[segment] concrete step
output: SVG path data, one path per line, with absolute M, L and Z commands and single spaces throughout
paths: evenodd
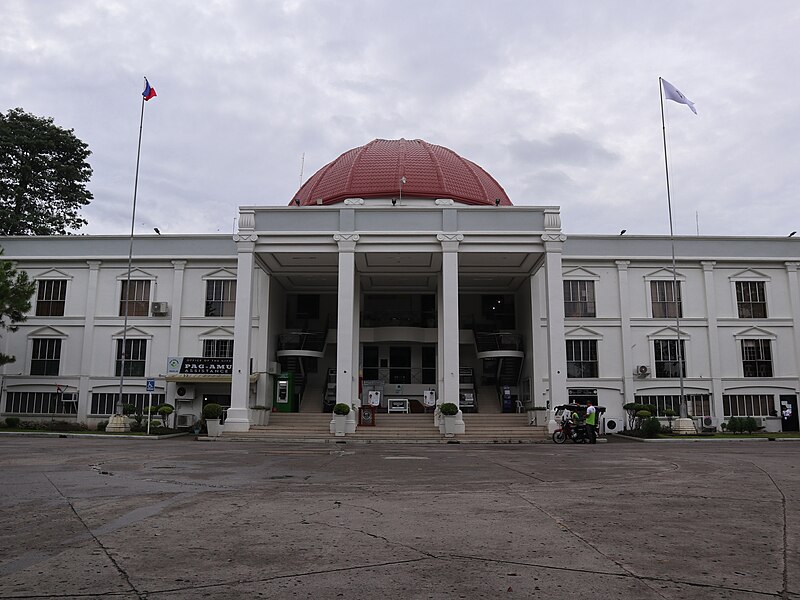
M 487 444 L 508 443 L 540 443 L 550 439 L 546 428 L 528 426 L 527 416 L 523 414 L 464 414 L 466 433 L 446 439 L 433 424 L 433 414 L 428 413 L 400 414 L 377 413 L 375 426 L 360 426 L 355 433 L 340 438 L 330 434 L 329 424 L 332 417 L 331 413 L 271 413 L 269 425 L 252 427 L 248 433 L 224 433 L 221 439 L 233 441 L 239 440 L 286 441 L 348 442 L 361 443 L 483 443 Z

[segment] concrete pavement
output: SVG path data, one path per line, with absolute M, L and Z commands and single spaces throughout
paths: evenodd
M 317 444 L 207 444 L 184 437 L 148 443 L 120 439 L 0 438 L 0 598 L 391 598 L 743 598 L 799 598 L 800 464 L 797 444 L 641 444 L 617 442 L 600 445 L 437 446 Z

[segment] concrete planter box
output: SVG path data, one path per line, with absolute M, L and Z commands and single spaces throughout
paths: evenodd
M 333 432 L 335 436 L 340 437 L 344 436 L 346 432 L 347 428 L 347 415 L 334 415 L 333 424 Z
M 206 423 L 209 437 L 218 437 L 223 433 L 224 429 L 224 424 L 220 423 L 219 420 L 208 420 Z

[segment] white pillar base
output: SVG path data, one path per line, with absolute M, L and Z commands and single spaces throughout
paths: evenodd
M 224 425 L 226 432 L 247 432 L 250 428 L 250 422 L 247 408 L 230 408 L 227 410 L 227 414 Z
M 123 415 L 112 415 L 109 419 L 107 426 L 105 431 L 114 433 L 129 432 L 130 428 L 129 421 L 127 417 Z
M 672 429 L 673 434 L 682 435 L 692 435 L 697 433 L 694 422 L 691 418 L 678 418 L 673 420 L 673 424 Z

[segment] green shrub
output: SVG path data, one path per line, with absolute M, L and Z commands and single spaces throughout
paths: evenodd
M 14 429 L 20 426 L 20 418 L 16 417 L 8 417 L 5 419 L 5 423 L 6 427 Z
M 123 404 L 122 409 L 123 415 L 129 416 L 135 414 L 137 410 L 136 406 L 133 404 Z
M 164 421 L 165 423 L 168 416 L 174 412 L 174 407 L 171 405 L 166 403 L 159 406 L 157 411 Z
M 660 422 L 657 418 L 653 417 L 650 417 L 643 419 L 641 428 L 643 435 L 647 438 L 656 438 L 661 431 L 661 426 Z M 639 411 L 642 412 L 648 412 L 646 411 Z
M 136 422 L 130 424 L 130 432 L 140 432 L 144 430 L 145 429 L 140 423 Z
M 727 424 L 727 430 L 735 434 L 741 433 L 743 430 L 743 423 L 739 417 L 731 417 Z
M 457 415 L 458 411 L 458 406 L 454 403 L 447 402 L 440 405 L 440 411 L 442 415 L 447 416 L 453 416 Z
M 204 419 L 211 420 L 219 419 L 222 414 L 222 406 L 216 403 L 209 403 L 204 406 L 202 410 L 202 415 Z
M 105 431 L 108 424 L 108 421 L 100 421 L 97 425 L 96 427 L 98 431 Z
M 759 428 L 758 424 L 755 418 L 750 416 L 742 418 L 742 430 L 748 433 L 752 433 L 758 430 Z
M 348 415 L 350 411 L 350 406 L 344 403 L 337 403 L 333 409 L 334 414 L 339 415 Z

